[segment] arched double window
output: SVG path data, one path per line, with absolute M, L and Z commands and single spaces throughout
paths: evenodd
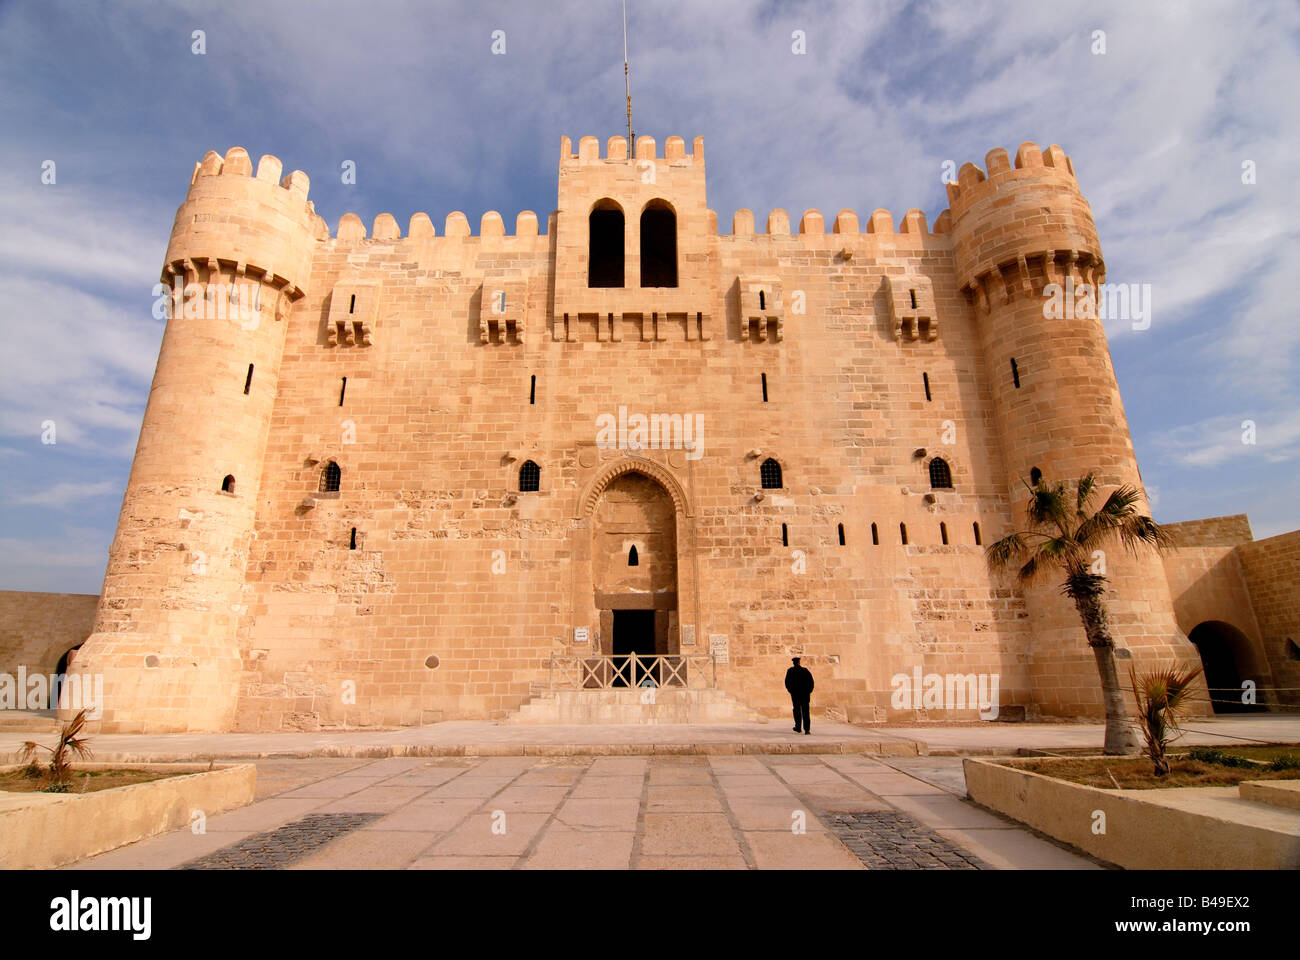
M 677 251 L 677 226 L 675 211 L 666 201 L 655 199 L 648 203 L 641 214 L 640 227 L 640 239 L 641 287 L 661 287 L 674 288 L 678 286 Z
M 930 483 L 932 488 L 952 488 L 951 470 L 946 460 L 936 457 L 930 462 L 929 471 Z
M 761 485 L 763 489 L 781 489 L 783 485 L 782 469 L 779 463 L 773 458 L 768 458 L 761 464 L 760 473 Z
M 330 461 L 322 468 L 319 484 L 319 493 L 339 492 L 341 484 L 341 469 L 335 461 Z
M 519 474 L 519 491 L 524 492 L 534 492 L 540 490 L 540 468 L 534 461 L 528 460 L 521 466 Z
M 595 204 L 589 216 L 589 229 L 588 288 L 620 288 L 624 286 L 625 257 L 624 252 L 625 223 L 623 210 L 614 200 L 602 199 Z

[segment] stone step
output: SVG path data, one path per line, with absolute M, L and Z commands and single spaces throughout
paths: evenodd
M 763 717 L 723 691 L 715 689 L 621 688 L 611 689 L 553 691 L 531 700 L 503 722 L 510 724 L 573 724 L 596 723 L 627 724 L 666 723 L 664 724 L 767 722 Z
M 0 710 L 0 732 L 18 732 L 41 733 L 57 732 L 60 725 L 53 711 Z
M 1300 811 L 1300 780 L 1273 780 L 1271 781 L 1245 781 L 1238 784 L 1238 791 L 1241 799 L 1261 803 L 1294 811 Z

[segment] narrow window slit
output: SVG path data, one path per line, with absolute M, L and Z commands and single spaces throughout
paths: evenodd
M 344 405 L 344 399 L 347 382 L 347 378 L 343 376 L 342 380 L 338 404 L 340 407 Z
M 838 537 L 840 546 L 844 546 L 846 542 L 845 537 L 844 525 L 841 522 L 838 526 Z
M 788 546 L 788 531 L 787 524 L 782 523 L 782 542 L 783 546 Z
M 250 394 L 251 383 L 254 371 L 254 366 L 251 362 L 248 367 L 243 393 L 246 395 Z

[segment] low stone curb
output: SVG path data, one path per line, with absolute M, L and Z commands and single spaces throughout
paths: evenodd
M 242 759 L 377 758 L 396 757 L 493 757 L 642 756 L 829 755 L 924 756 L 924 746 L 911 741 L 878 742 L 849 740 L 838 741 L 651 743 L 532 743 L 348 745 L 323 745 L 294 750 L 144 751 L 114 751 L 96 752 L 99 759 L 116 763 L 162 763 L 206 761 L 212 758 L 227 760 Z
M 1242 813 L 1220 805 L 1206 810 L 1193 809 L 1199 796 L 1233 794 L 1226 788 L 1185 787 L 1162 790 L 1111 790 L 1075 783 L 985 760 L 968 758 L 963 763 L 968 795 L 973 802 L 1026 825 L 1095 858 L 1128 869 L 1300 869 L 1300 820 L 1278 807 L 1269 825 L 1247 822 Z
M 253 764 L 217 764 L 212 768 L 206 763 L 152 763 L 182 775 L 83 794 L 0 791 L 0 869 L 49 869 L 191 824 L 196 811 L 207 817 L 248 804 L 255 798 L 256 768 Z M 74 763 L 74 772 L 134 765 L 126 761 L 101 759 L 93 763 Z M 0 772 L 22 766 L 0 766 Z

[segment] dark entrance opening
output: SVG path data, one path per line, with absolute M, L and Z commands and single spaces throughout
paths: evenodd
M 589 220 L 589 270 L 588 287 L 593 288 L 620 288 L 624 286 L 624 216 L 622 211 L 610 201 L 603 201 L 591 212 Z
M 636 685 L 641 685 L 642 678 L 648 675 L 658 682 L 653 668 L 655 649 L 655 610 L 613 610 L 613 631 L 611 651 L 614 659 L 615 676 L 611 685 L 617 687 L 627 687 L 633 674 L 629 656 L 635 652 L 637 662 L 635 671 Z
M 1190 631 L 1189 638 L 1197 648 L 1204 670 L 1204 677 L 1210 693 L 1215 714 L 1250 712 L 1266 709 L 1261 703 L 1247 704 L 1242 702 L 1242 664 L 1250 664 L 1249 640 L 1235 628 L 1226 623 L 1208 620 Z
M 677 265 L 676 220 L 675 213 L 661 201 L 652 201 L 642 213 L 640 225 L 641 237 L 641 287 L 677 287 Z
M 81 643 L 61 655 L 56 667 L 55 673 L 60 678 L 49 692 L 49 701 L 48 708 L 52 710 L 57 708 L 63 677 L 67 675 L 69 662 L 74 659 L 74 655 L 81 647 Z

